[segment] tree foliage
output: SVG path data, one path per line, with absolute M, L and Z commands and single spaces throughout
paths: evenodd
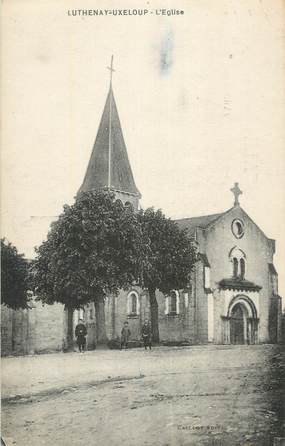
M 196 251 L 193 241 L 188 235 L 186 230 L 181 230 L 178 226 L 176 222 L 166 217 L 160 210 L 155 210 L 150 208 L 144 211 L 140 211 L 138 216 L 144 236 L 148 238 L 148 245 L 150 249 L 147 266 L 143 271 L 143 282 L 146 288 L 153 290 L 158 289 L 162 292 L 167 294 L 174 289 L 182 289 L 186 287 L 190 279 L 190 274 L 196 259 Z
M 130 286 L 140 275 L 146 247 L 141 229 L 137 222 L 137 217 L 132 208 L 124 206 L 120 201 L 115 199 L 115 194 L 105 191 L 82 193 L 72 206 L 65 205 L 63 212 L 52 226 L 47 238 L 37 250 L 37 256 L 33 266 L 36 294 L 46 303 L 62 302 L 67 308 L 79 308 L 88 303 L 100 299 L 109 294 L 118 294 L 119 290 Z
M 171 290 L 185 288 L 189 282 L 191 270 L 195 261 L 195 249 L 192 241 L 184 230 L 180 230 L 176 223 L 163 215 L 160 210 L 149 209 L 136 212 L 129 206 L 125 206 L 109 191 L 83 192 L 72 206 L 65 206 L 63 212 L 52 226 L 46 240 L 37 250 L 37 256 L 33 265 L 33 270 L 36 295 L 44 302 L 49 304 L 60 302 L 70 309 L 80 308 L 91 302 L 95 302 L 96 310 L 96 318 L 99 325 L 104 312 L 99 304 L 105 296 L 112 294 L 116 295 L 123 288 L 129 288 L 134 282 L 149 290 L 152 322 L 154 339 L 158 341 L 158 308 L 154 290 L 158 289 L 167 295 Z M 104 330 L 100 328 L 102 339 Z
M 144 236 L 147 237 L 149 250 L 148 261 L 142 272 L 142 280 L 145 287 L 148 288 L 150 298 L 152 326 L 154 340 L 159 341 L 158 322 L 158 307 L 155 294 L 156 288 L 165 294 L 169 294 L 171 290 L 177 290 L 185 288 L 189 283 L 190 279 L 190 275 L 196 259 L 196 251 L 193 241 L 188 235 L 186 230 L 181 230 L 178 226 L 176 222 L 168 218 L 159 210 L 155 211 L 152 207 L 144 211 L 140 211 L 138 216 Z
M 17 248 L 5 239 L 3 237 L 1 240 L 1 285 L 2 303 L 13 309 L 27 308 L 28 304 L 28 263 L 22 254 L 18 254 Z

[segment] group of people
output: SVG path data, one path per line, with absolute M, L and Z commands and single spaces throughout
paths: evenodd
M 75 329 L 75 335 L 77 339 L 78 348 L 80 352 L 84 353 L 86 349 L 86 342 L 87 330 L 83 320 L 79 318 L 79 321 Z M 152 345 L 152 336 L 151 327 L 149 321 L 145 320 L 141 330 L 141 337 L 146 351 L 148 347 L 151 351 Z M 121 351 L 123 348 L 127 349 L 131 335 L 131 333 L 128 322 L 126 321 L 123 326 L 121 333 L 121 338 L 120 345 Z
M 148 321 L 149 320 L 145 320 L 141 330 L 141 337 L 144 344 L 145 351 L 146 350 L 148 346 L 151 351 L 152 345 L 152 338 L 151 327 Z M 131 332 L 128 325 L 128 322 L 126 321 L 121 331 L 121 350 L 124 346 L 126 350 L 128 347 L 129 340 L 131 335 Z

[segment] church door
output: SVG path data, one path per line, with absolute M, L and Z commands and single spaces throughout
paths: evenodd
M 245 342 L 245 320 L 243 308 L 241 304 L 236 304 L 232 310 L 232 312 L 230 322 L 230 338 L 231 344 L 244 344 Z

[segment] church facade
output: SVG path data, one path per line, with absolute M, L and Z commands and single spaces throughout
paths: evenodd
M 240 206 L 237 204 L 224 213 L 178 220 L 177 224 L 182 228 L 188 228 L 190 234 L 194 236 L 199 254 L 188 288 L 180 290 L 173 290 L 168 297 L 157 291 L 156 295 L 159 309 L 159 330 L 160 342 L 167 344 L 201 344 L 210 342 L 220 344 L 240 344 L 275 343 L 279 341 L 281 334 L 281 298 L 278 294 L 278 276 L 273 263 L 275 248 L 275 241 L 267 237 Z M 150 305 L 147 291 L 135 286 L 128 291 L 122 291 L 117 297 L 111 296 L 106 298 L 105 307 L 106 334 L 108 339 L 118 339 L 124 322 L 128 321 L 133 341 L 139 341 L 141 336 L 141 328 L 146 318 L 150 321 Z M 93 310 L 89 308 L 80 315 L 85 316 L 87 325 L 92 324 Z M 91 333 L 95 326 L 90 325 L 90 337 L 95 338 Z
M 223 344 L 238 344 L 277 343 L 281 338 L 281 298 L 278 294 L 278 277 L 274 264 L 275 241 L 267 236 L 242 208 L 239 202 L 240 190 L 237 183 L 231 190 L 234 195 L 234 202 L 231 208 L 222 213 L 181 219 L 176 221 L 180 228 L 187 228 L 190 236 L 194 238 L 199 256 L 191 276 L 191 281 L 186 289 L 174 290 L 167 296 L 157 291 L 156 295 L 158 304 L 159 336 L 161 344 L 179 344 L 184 345 L 212 343 Z M 105 333 L 100 335 L 96 322 L 95 306 L 91 304 L 76 312 L 70 317 L 61 305 L 44 306 L 39 302 L 35 302 L 31 309 L 14 311 L 6 308 L 2 309 L 2 354 L 23 354 L 66 349 L 70 343 L 74 342 L 74 329 L 79 318 L 83 318 L 88 329 L 87 344 L 89 349 L 95 348 L 96 344 L 119 340 L 123 322 L 128 321 L 131 334 L 131 344 L 138 345 L 141 339 L 141 328 L 146 319 L 150 320 L 150 308 L 148 292 L 135 285 L 127 291 L 121 291 L 118 296 L 107 296 L 100 310 L 100 317 L 105 319 Z M 78 193 L 106 188 L 113 191 L 122 202 L 138 209 L 141 195 L 135 183 L 129 160 L 111 82 L 105 106 L 84 180 Z
M 241 192 L 237 183 L 231 190 L 234 195 L 234 204 L 232 208 L 219 214 L 176 220 L 179 227 L 188 229 L 189 235 L 194 237 L 198 253 L 198 257 L 188 289 L 173 290 L 168 297 L 157 291 L 156 295 L 159 309 L 159 336 L 162 343 L 180 343 L 191 344 L 211 342 L 225 344 L 253 344 L 263 342 L 277 342 L 280 335 L 281 319 L 281 298 L 278 294 L 278 277 L 273 262 L 275 250 L 275 241 L 267 237 L 240 206 L 239 197 Z M 79 192 L 95 190 L 106 187 L 110 188 L 124 204 L 130 203 L 138 210 L 141 195 L 135 184 L 128 157 L 125 143 L 111 84 L 110 89 L 85 177 Z M 118 339 L 124 322 L 128 320 L 133 342 L 141 340 L 141 326 L 146 319 L 150 320 L 150 309 L 148 292 L 135 286 L 127 292 L 122 291 L 118 296 L 110 296 L 106 298 L 105 305 L 106 339 Z M 81 316 L 85 315 L 91 338 L 95 341 L 94 325 L 88 316 L 93 317 L 94 309 L 89 307 Z

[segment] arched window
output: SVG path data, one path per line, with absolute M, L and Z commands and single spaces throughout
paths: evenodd
M 244 279 L 245 277 L 245 262 L 244 258 L 241 258 L 240 261 L 240 275 L 241 279 Z
M 137 314 L 137 298 L 135 294 L 133 293 L 132 292 L 131 299 L 131 310 L 132 314 Z
M 169 296 L 166 297 L 166 313 L 173 316 L 178 314 L 179 312 L 179 295 L 178 291 L 174 290 L 172 290 L 169 295 Z
M 238 258 L 233 258 L 233 277 L 237 278 L 238 276 L 238 267 L 239 263 L 237 259 Z
M 166 295 L 165 298 L 165 314 L 170 316 L 174 316 L 179 314 L 179 303 L 180 301 L 179 292 L 175 290 L 172 290 L 169 295 Z
M 128 316 L 132 317 L 133 316 L 138 316 L 139 312 L 139 297 L 137 292 L 135 291 L 133 291 L 129 293 L 127 300 L 127 312 Z
M 230 250 L 229 256 L 231 272 L 232 277 L 236 278 L 243 279 L 245 278 L 246 270 L 246 254 L 241 249 L 236 246 Z

